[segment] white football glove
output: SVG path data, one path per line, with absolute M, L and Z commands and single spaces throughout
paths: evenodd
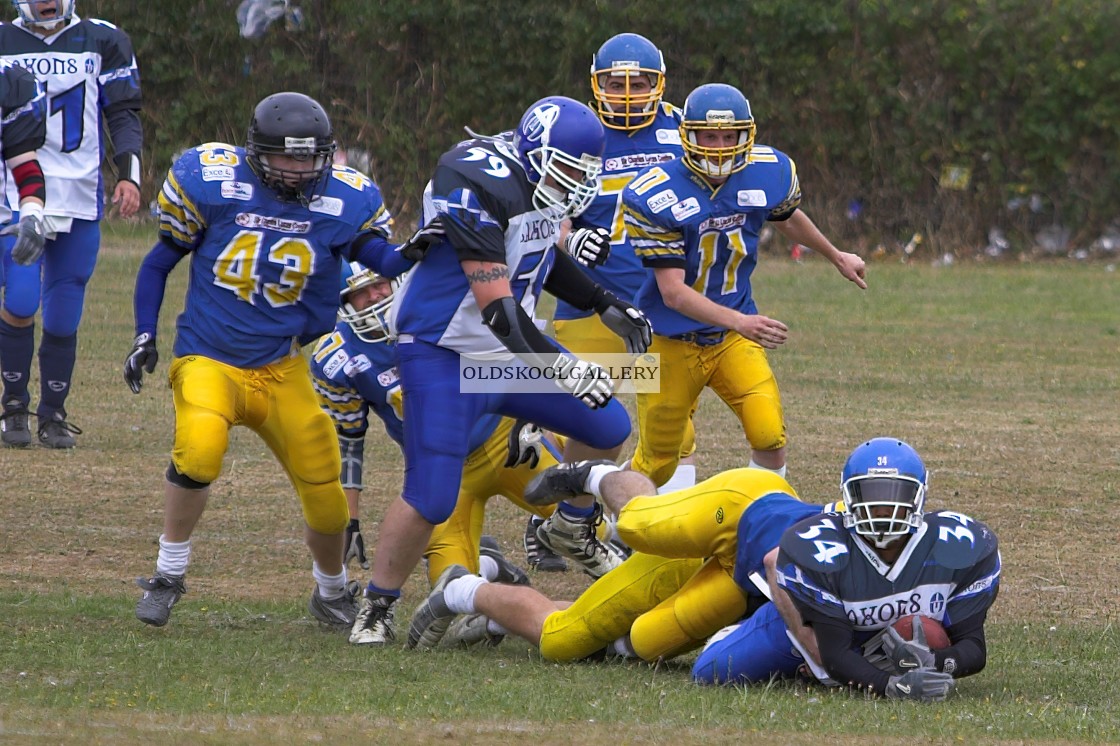
M 604 228 L 576 228 L 568 234 L 566 246 L 568 252 L 577 262 L 586 267 L 596 267 L 606 262 L 610 254 L 610 233 Z
M 605 407 L 613 397 L 613 382 L 608 373 L 603 367 L 591 362 L 578 359 L 568 355 L 561 355 L 553 366 L 557 382 L 563 389 L 593 410 Z

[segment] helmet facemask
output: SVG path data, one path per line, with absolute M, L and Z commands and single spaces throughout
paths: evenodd
M 538 211 L 550 219 L 559 220 L 579 215 L 591 204 L 599 190 L 598 180 L 602 167 L 601 158 L 583 154 L 580 158 L 576 158 L 561 150 L 548 147 L 546 135 L 542 146 L 527 153 L 530 164 L 540 175 L 533 193 L 533 204 Z
M 732 174 L 747 167 L 756 132 L 754 120 L 735 120 L 731 112 L 719 111 L 708 111 L 706 120 L 685 120 L 681 126 L 681 137 L 685 163 L 692 170 L 702 176 L 713 178 L 727 178 Z M 739 131 L 735 144 L 727 147 L 708 147 L 698 144 L 698 130 L 714 130 L 721 131 L 730 129 Z
M 358 270 L 346 277 L 344 286 L 340 292 L 340 306 L 338 314 L 339 319 L 349 324 L 358 338 L 363 341 L 373 343 L 389 341 L 388 317 L 390 308 L 396 288 L 396 282 L 387 280 L 369 269 L 359 266 Z M 356 308 L 352 302 L 352 293 L 371 286 L 379 282 L 389 282 L 390 291 L 387 296 L 361 309 Z
M 907 536 L 922 525 L 926 486 L 917 478 L 887 468 L 878 473 L 873 469 L 870 473 L 853 476 L 843 483 L 842 489 L 846 510 L 843 518 L 845 526 L 879 549 L 884 549 L 902 537 Z
M 605 127 L 618 130 L 633 131 L 651 124 L 657 115 L 657 108 L 664 92 L 665 79 L 662 71 L 640 67 L 638 62 L 614 61 L 612 67 L 602 70 L 591 69 L 592 91 L 597 104 L 596 110 Z M 634 80 L 643 78 L 649 82 L 649 91 L 631 92 L 631 84 Z M 616 92 L 608 88 L 610 82 L 621 80 L 624 84 L 624 91 Z
M 315 137 L 298 138 L 285 136 L 283 145 L 276 145 L 264 142 L 259 138 L 251 145 L 246 146 L 247 160 L 264 184 L 275 192 L 281 200 L 309 204 L 318 194 L 319 188 L 332 166 L 332 157 L 336 146 L 333 141 L 328 144 L 319 143 Z M 286 156 L 301 162 L 310 162 L 309 168 L 303 169 L 284 168 L 272 161 L 274 156 Z
M 74 12 L 74 0 L 55 0 L 53 13 L 44 17 L 42 6 L 48 4 L 40 0 L 13 0 L 13 4 L 23 22 L 27 26 L 50 32 L 58 30 L 70 21 Z

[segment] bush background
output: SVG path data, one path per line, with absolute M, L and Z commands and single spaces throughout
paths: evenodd
M 589 99 L 589 60 L 602 41 L 623 30 L 643 33 L 663 49 L 668 70 L 667 100 L 681 105 L 690 89 L 709 81 L 739 85 L 751 101 L 761 141 L 789 153 L 799 165 L 807 209 L 834 239 L 853 248 L 904 243 L 916 230 L 926 235 L 924 246 L 957 251 L 984 246 L 990 226 L 1002 226 L 1016 250 L 1030 250 L 1035 232 L 1055 222 L 1067 226 L 1072 245 L 1088 246 L 1119 215 L 1116 174 L 1120 172 L 1120 69 L 1120 4 L 1112 0 L 937 0 L 914 4 L 880 0 L 764 0 L 710 3 L 666 3 L 575 0 L 563 3 L 444 0 L 440 2 L 296 0 L 304 19 L 297 29 L 277 20 L 259 40 L 240 39 L 235 17 L 237 0 L 202 0 L 167 3 L 105 0 L 83 4 L 78 11 L 115 22 L 130 34 L 136 49 L 145 93 L 145 197 L 153 196 L 175 151 L 216 138 L 241 144 L 253 103 L 276 90 L 301 90 L 328 104 L 341 144 L 371 153 L 369 168 L 401 222 L 415 220 L 423 186 L 440 153 L 461 138 L 463 125 L 488 133 L 513 127 L 529 104 L 547 94 Z M 972 176 L 965 190 L 943 189 L 938 184 L 947 167 L 964 167 Z M 858 222 L 845 219 L 845 209 L 857 197 L 865 206 Z M 1034 212 L 1021 204 L 1031 194 L 1037 195 Z

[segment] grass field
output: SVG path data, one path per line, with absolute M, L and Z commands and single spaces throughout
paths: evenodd
M 1118 622 L 1120 559 L 1114 548 L 1120 511 L 1120 275 L 1099 264 L 901 265 L 895 259 L 870 266 L 871 290 L 861 293 L 818 259 L 799 264 L 765 255 L 754 281 L 763 312 L 790 324 L 791 341 L 770 357 L 783 393 L 790 434 L 790 480 L 807 500 L 836 499 L 840 464 L 851 448 L 870 435 L 893 434 L 916 445 L 932 472 L 930 507 L 959 509 L 989 522 L 1000 538 L 1005 566 L 1001 593 L 989 619 L 989 668 L 961 683 L 953 699 L 937 706 L 882 702 L 784 683 L 746 689 L 704 690 L 687 683 L 688 659 L 657 667 L 620 664 L 546 665 L 524 642 L 508 640 L 499 648 L 435 653 L 358 649 L 319 628 L 304 613 L 311 583 L 297 500 L 264 445 L 250 431 L 236 430 L 223 472 L 195 538 L 188 592 L 165 629 L 146 628 L 134 619 L 135 577 L 151 573 L 161 521 L 161 482 L 169 452 L 173 414 L 165 377 L 186 270 L 180 266 L 165 302 L 159 371 L 138 397 L 128 392 L 120 371 L 132 337 L 131 291 L 135 270 L 154 232 L 110 224 L 83 323 L 70 420 L 85 429 L 74 452 L 0 451 L 0 742 L 203 743 L 370 742 L 591 743 L 854 742 L 1051 743 L 1120 741 Z M 738 426 L 715 397 L 705 397 L 699 416 L 700 477 L 746 463 L 747 454 Z M 386 502 L 400 488 L 401 458 L 382 438 L 370 437 L 362 519 L 369 540 Z M 510 506 L 493 500 L 488 528 L 520 564 L 522 519 Z M 588 582 L 572 573 L 534 576 L 535 585 L 556 596 L 576 595 Z M 402 622 L 424 595 L 418 575 L 407 586 Z

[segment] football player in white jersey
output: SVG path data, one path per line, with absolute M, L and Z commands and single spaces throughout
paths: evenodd
M 140 204 L 141 100 L 139 75 L 129 36 L 107 21 L 80 18 L 75 12 L 75 0 L 15 0 L 17 20 L 0 26 L 0 58 L 28 69 L 43 83 L 47 98 L 47 131 L 45 144 L 38 152 L 47 188 L 43 220 L 47 240 L 43 252 L 29 261 L 13 261 L 11 240 L 3 246 L 3 303 L 0 309 L 0 361 L 4 383 L 2 403 L 6 426 L 2 440 L 7 447 L 31 444 L 29 376 L 34 355 L 34 318 L 42 306 L 42 332 L 38 354 L 41 394 L 36 410 L 39 443 L 50 448 L 72 448 L 79 429 L 68 422 L 65 405 L 71 388 L 86 286 L 93 272 L 98 254 L 104 193 L 101 165 L 105 156 L 102 131 L 106 131 L 113 144 L 117 180 L 111 198 L 123 218 L 135 214 Z M 9 205 L 18 203 L 17 185 L 9 178 L 7 186 Z

